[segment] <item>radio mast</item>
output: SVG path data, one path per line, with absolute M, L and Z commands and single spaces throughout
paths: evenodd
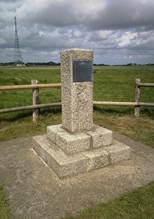
M 14 18 L 15 32 L 15 54 L 14 61 L 16 65 L 18 65 L 23 64 L 23 60 L 22 55 L 20 49 L 19 39 L 18 35 L 17 22 L 16 15 Z

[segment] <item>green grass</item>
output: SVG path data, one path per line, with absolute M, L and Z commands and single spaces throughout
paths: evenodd
M 127 101 L 134 101 L 134 82 L 136 78 L 140 78 L 144 82 L 154 82 L 154 67 L 142 66 L 138 67 L 100 67 L 94 68 L 94 100 Z M 96 123 L 126 135 L 136 140 L 140 141 L 154 147 L 154 109 L 142 109 L 142 116 L 137 120 L 133 115 L 133 108 L 125 107 L 101 106 L 95 108 L 94 118 Z M 2 141 L 17 137 L 33 135 L 39 133 L 44 133 L 46 129 L 46 125 L 61 122 L 61 115 L 57 109 L 48 111 L 41 110 L 41 118 L 37 125 L 31 122 L 31 111 L 9 113 L 5 114 L 0 114 L 0 140 Z M 0 85 L 25 84 L 30 84 L 32 79 L 36 79 L 41 83 L 47 83 L 60 82 L 60 68 L 41 68 L 0 68 Z M 0 108 L 15 107 L 13 106 L 31 105 L 32 99 L 32 92 L 27 90 L 25 91 L 0 92 Z M 60 89 L 42 89 L 40 92 L 41 103 L 55 102 L 60 101 Z M 146 88 L 142 90 L 142 101 L 154 102 L 154 88 Z
M 0 85 L 14 85 L 27 84 L 31 84 L 31 80 L 38 80 L 40 84 L 41 83 L 55 83 L 60 81 L 60 78 L 59 69 L 55 68 L 56 69 L 50 68 L 52 69 L 44 68 L 46 69 L 38 68 L 0 68 Z M 0 108 L 5 108 L 18 106 L 31 105 L 32 103 L 32 94 L 31 90 L 24 90 L 22 91 L 0 92 Z M 42 90 L 41 88 L 40 93 L 40 99 L 42 103 L 46 103 L 59 101 L 60 99 L 60 89 L 54 89 Z M 8 113 L 6 117 L 4 114 L 3 118 L 12 118 L 15 116 L 20 115 L 20 113 L 12 113 L 11 116 Z
M 144 143 L 152 147 L 154 147 L 154 120 L 146 116 L 143 116 L 139 118 L 135 118 L 133 115 L 125 114 L 127 115 L 123 114 L 120 115 L 115 113 L 113 114 L 105 112 L 95 111 L 94 114 L 94 119 L 95 123 L 125 135 L 132 138 L 133 139 Z M 61 114 L 56 108 L 54 113 L 53 110 L 49 113 L 49 112 L 43 114 L 37 124 L 32 123 L 31 117 L 29 117 L 21 118 L 15 121 L 9 122 L 11 121 L 4 121 L 0 123 L 0 141 L 5 141 L 14 138 L 22 137 L 31 136 L 39 134 L 45 134 L 47 125 L 50 125 L 57 124 L 61 123 Z
M 154 67 L 105 67 L 107 68 L 102 68 L 94 70 L 94 100 L 103 100 L 101 99 L 108 101 L 134 101 L 134 83 L 136 78 L 141 78 L 141 81 L 146 82 L 154 82 Z M 147 91 L 142 93 L 142 100 L 145 101 L 154 101 L 153 90 L 152 90 L 148 88 L 145 90 Z
M 153 219 L 154 217 L 154 182 L 153 182 L 148 185 L 140 188 L 135 191 L 128 193 L 124 195 L 119 198 L 113 200 L 106 203 L 102 203 L 97 205 L 93 208 L 89 208 L 82 211 L 79 215 L 74 217 L 72 216 L 68 216 L 63 219 L 118 219 Z M 2 188 L 0 188 L 0 219 L 12 219 L 8 205 L 8 204 L 4 195 Z
M 10 213 L 10 210 L 9 210 L 7 201 L 5 197 L 4 192 L 1 186 L 0 188 L 0 219 L 12 219 L 12 217 Z
M 94 100 L 115 101 L 134 101 L 134 82 L 136 78 L 140 78 L 144 82 L 154 82 L 154 67 L 145 67 L 103 67 L 94 69 Z M 150 219 L 154 218 L 154 183 L 151 184 L 135 191 L 127 194 L 118 199 L 116 199 L 105 204 L 101 204 L 92 209 L 85 209 L 78 217 L 66 217 L 66 219 L 146 219 Z M 126 107 L 105 107 L 95 107 L 94 114 L 94 119 L 95 123 L 113 130 L 142 142 L 154 148 L 154 109 L 142 109 L 142 116 L 136 119 L 133 115 L 133 109 Z M 41 117 L 37 124 L 32 123 L 31 118 L 31 112 L 19 112 L 3 114 L 0 114 L 0 141 L 3 141 L 19 137 L 31 136 L 37 134 L 45 133 L 47 124 L 48 125 L 61 123 L 61 114 L 60 110 L 55 108 L 50 110 L 41 110 Z M 60 68 L 0 68 L 0 85 L 26 84 L 30 84 L 32 79 L 37 80 L 41 83 L 53 83 L 60 82 Z M 31 91 L 12 91 L 10 92 L 0 92 L 0 108 L 3 108 L 26 105 L 31 105 L 31 100 L 32 98 Z M 40 93 L 41 103 L 44 103 L 60 101 L 60 90 L 57 89 L 41 90 Z M 10 219 L 10 212 L 2 189 L 0 189 L 0 219 Z M 150 88 L 142 89 L 142 101 L 149 102 L 154 102 L 154 89 Z
M 136 78 L 140 78 L 144 82 L 154 82 L 154 67 L 145 67 L 103 67 L 94 69 L 94 100 L 115 101 L 134 101 L 134 82 Z M 0 85 L 26 84 L 30 84 L 32 79 L 37 80 L 41 83 L 53 83 L 60 82 L 60 69 L 58 68 L 0 68 Z M 32 96 L 31 91 L 12 91 L 10 92 L 0 92 L 0 108 L 5 108 L 17 106 L 31 105 L 32 101 Z M 46 103 L 60 101 L 60 89 L 40 89 L 40 97 L 41 103 Z M 142 101 L 150 102 L 154 102 L 153 88 L 142 88 Z M 22 115 L 22 112 L 17 112 L 6 114 L 0 115 L 0 119 L 10 119 Z M 113 109 L 113 107 L 104 107 L 107 109 Z M 149 110 L 150 114 L 153 114 L 153 111 Z M 125 108 L 119 108 L 120 110 Z
M 80 214 L 80 215 L 75 217 L 69 216 L 64 218 L 67 219 L 153 219 L 154 217 L 154 182 L 133 192 L 126 194 L 121 197 L 107 203 L 98 204 L 95 208 L 91 208 L 83 210 Z

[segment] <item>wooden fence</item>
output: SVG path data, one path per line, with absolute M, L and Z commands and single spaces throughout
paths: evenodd
M 39 113 L 41 108 L 47 108 L 55 106 L 61 106 L 61 102 L 53 103 L 44 104 L 40 104 L 39 93 L 39 89 L 59 88 L 61 87 L 61 85 L 60 83 L 48 84 L 38 84 L 38 81 L 36 80 L 32 80 L 31 83 L 31 85 L 18 85 L 4 86 L 0 86 L 0 92 L 3 91 L 21 90 L 32 90 L 32 105 L 26 106 L 14 107 L 12 108 L 0 109 L 0 113 L 5 113 L 18 111 L 29 110 L 33 110 L 32 117 L 33 122 L 36 122 L 39 117 Z
M 36 80 L 32 80 L 31 83 L 31 85 L 18 85 L 4 86 L 0 86 L 0 92 L 3 91 L 19 90 L 28 89 L 32 90 L 32 105 L 26 106 L 14 107 L 12 108 L 0 109 L 0 113 L 5 113 L 18 111 L 27 110 L 33 110 L 32 116 L 33 122 L 36 122 L 39 117 L 40 109 L 43 108 L 48 108 L 54 106 L 61 106 L 61 102 L 44 104 L 40 104 L 39 95 L 39 89 L 59 88 L 61 88 L 61 84 L 60 83 L 48 84 L 38 84 L 38 81 Z M 154 103 L 148 103 L 140 102 L 141 94 L 141 87 L 154 87 L 154 83 L 141 83 L 141 81 L 140 79 L 136 79 L 135 84 L 135 101 L 133 102 L 122 102 L 102 101 L 93 101 L 93 104 L 96 105 L 104 105 L 123 106 L 133 106 L 134 108 L 134 115 L 139 118 L 141 109 L 142 106 L 147 107 L 154 107 Z
M 141 108 L 142 106 L 145 107 L 154 107 L 154 103 L 148 103 L 140 102 L 141 96 L 141 88 L 144 87 L 149 87 L 154 88 L 154 83 L 141 83 L 141 79 L 136 79 L 135 82 L 135 102 L 120 102 L 104 101 L 94 101 L 93 103 L 96 105 L 106 105 L 123 106 L 133 106 L 134 108 L 134 115 L 137 117 L 141 116 L 140 115 Z

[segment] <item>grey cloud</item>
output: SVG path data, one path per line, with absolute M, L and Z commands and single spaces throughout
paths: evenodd
M 6 0 L 8 1 L 4 0 L 0 0 L 0 3 L 3 2 L 7 4 L 7 3 L 20 1 L 22 0 Z
M 35 8 L 36 4 L 35 6 L 34 4 L 29 2 L 29 7 L 28 9 L 26 4 L 24 4 L 16 10 L 17 11 L 22 21 L 28 23 L 34 23 L 47 25 L 56 26 L 65 26 L 74 25 L 78 23 L 77 20 L 78 20 L 76 16 L 74 16 L 74 10 L 72 10 L 72 3 L 70 6 L 69 2 L 65 1 L 62 4 L 59 0 L 58 2 L 54 1 L 48 1 L 48 5 L 46 7 L 40 8 L 42 7 L 37 7 L 36 11 Z
M 28 1 L 30 7 L 26 7 L 26 4 L 23 4 L 23 6 L 19 7 L 18 12 L 22 19 L 26 22 L 41 23 L 45 25 L 58 26 L 83 25 L 91 29 L 120 29 L 125 28 L 140 27 L 145 26 L 153 29 L 154 23 L 154 1 L 149 0 L 145 1 L 141 0 L 115 0 L 117 1 L 111 0 L 104 0 L 104 5 L 96 7 L 96 14 L 88 14 L 89 6 L 89 2 L 87 2 L 87 7 L 85 10 L 81 10 L 82 4 L 81 0 L 77 5 L 77 1 L 73 1 L 67 0 L 69 1 L 47 1 L 48 5 L 45 7 L 37 7 L 37 5 L 32 2 Z M 94 5 L 101 1 L 97 0 L 92 4 Z
M 108 0 L 106 6 L 105 10 L 99 12 L 96 18 L 94 19 L 90 19 L 89 21 L 85 21 L 89 28 L 98 29 L 121 29 L 137 27 L 142 27 L 147 26 L 145 27 L 153 28 L 154 26 L 154 2 L 150 0 L 143 4 L 141 0 L 120 0 L 116 1 Z
M 23 1 L 19 0 L 17 1 L 10 1 L 7 3 L 0 1 L 0 61 L 13 59 L 14 49 L 14 29 L 13 18 L 15 14 L 15 8 L 17 8 L 17 13 L 18 29 L 22 53 L 25 61 L 38 60 L 42 61 L 49 60 L 59 61 L 59 51 L 64 48 L 79 47 L 90 48 L 94 50 L 95 54 L 95 62 L 100 63 L 127 63 L 131 61 L 134 62 L 154 62 L 154 32 L 153 28 L 154 20 L 154 2 L 150 0 L 95 0 L 95 2 L 91 0 L 88 2 L 85 0 L 59 0 L 55 1 L 51 0 L 39 0 L 35 1 L 25 0 Z

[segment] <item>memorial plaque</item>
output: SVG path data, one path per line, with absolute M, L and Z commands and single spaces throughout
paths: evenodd
M 81 61 L 77 60 L 79 61 L 73 61 L 73 82 L 91 82 L 92 80 L 92 62 L 90 61 Z

